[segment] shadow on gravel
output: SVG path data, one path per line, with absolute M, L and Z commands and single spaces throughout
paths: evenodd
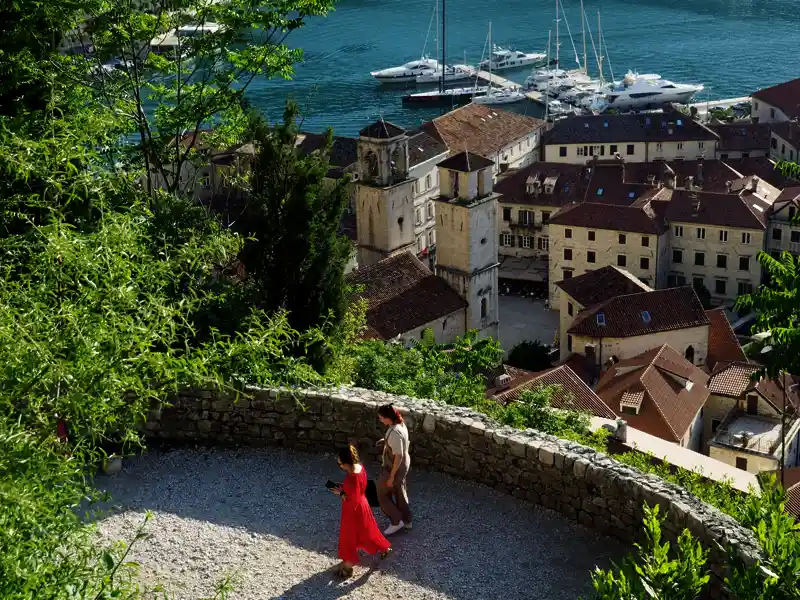
M 391 537 L 396 551 L 380 572 L 459 600 L 474 600 L 478 598 L 572 600 L 589 591 L 589 573 L 597 564 L 604 568 L 627 552 L 617 541 L 577 525 L 556 513 L 474 484 L 439 473 L 412 470 L 409 477 L 410 502 L 415 515 L 414 529 Z M 325 480 L 343 478 L 332 456 L 280 450 L 201 450 L 158 452 L 127 460 L 121 474 L 97 482 L 109 491 L 118 510 L 154 511 L 245 530 L 252 534 L 275 536 L 299 548 L 336 558 L 340 500 L 324 489 Z M 317 573 L 278 597 L 336 598 L 348 592 L 353 586 L 330 586 L 330 573 Z M 376 518 L 383 529 L 389 522 L 376 508 Z M 378 468 L 369 465 L 368 476 L 375 477 Z
M 298 583 L 278 596 L 273 600 L 292 600 L 312 597 L 318 600 L 334 600 L 346 596 L 367 583 L 374 572 L 373 568 L 366 570 L 359 576 L 343 581 L 336 577 L 330 569 L 316 574 Z

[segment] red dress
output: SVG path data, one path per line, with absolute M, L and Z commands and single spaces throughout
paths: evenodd
M 348 473 L 342 485 L 342 489 L 345 495 L 342 504 L 341 519 L 338 550 L 338 555 L 341 560 L 354 564 L 359 564 L 358 548 L 370 554 L 374 554 L 388 550 L 391 546 L 387 539 L 383 536 L 379 529 L 365 494 L 367 483 L 367 475 L 363 465 L 360 473 Z

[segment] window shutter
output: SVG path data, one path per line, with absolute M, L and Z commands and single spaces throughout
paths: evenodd
M 518 237 L 518 243 L 519 247 L 523 247 L 523 237 L 524 236 L 520 235 Z
M 515 245 L 515 236 L 511 235 L 510 237 L 511 241 L 511 247 L 514 247 Z
M 502 247 L 504 244 L 504 234 L 501 233 L 499 236 L 499 245 Z

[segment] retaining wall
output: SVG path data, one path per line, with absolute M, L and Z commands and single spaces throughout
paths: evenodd
M 148 437 L 172 441 L 259 446 L 280 445 L 302 450 L 331 452 L 346 442 L 356 442 L 362 455 L 375 457 L 375 442 L 385 431 L 375 415 L 378 405 L 391 402 L 404 414 L 411 436 L 412 466 L 437 470 L 482 483 L 520 498 L 557 511 L 566 517 L 627 542 L 642 538 L 642 503 L 659 504 L 668 517 L 665 526 L 667 537 L 673 539 L 686 527 L 711 550 L 710 565 L 713 574 L 710 598 L 726 598 L 721 582 L 728 558 L 716 548 L 716 542 L 735 545 L 745 562 L 752 562 L 760 553 L 752 535 L 736 521 L 677 486 L 616 461 L 589 448 L 532 430 L 520 431 L 494 423 L 484 415 L 465 409 L 355 388 L 344 388 L 332 391 L 285 391 L 248 389 L 247 396 L 236 399 L 207 391 L 185 392 L 175 399 L 171 406 L 152 411 L 145 426 Z

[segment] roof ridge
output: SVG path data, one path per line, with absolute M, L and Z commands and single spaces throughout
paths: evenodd
M 639 379 L 646 393 L 650 398 L 652 403 L 656 408 L 662 420 L 678 441 L 680 441 L 681 437 L 675 430 L 671 422 L 664 413 L 659 403 L 655 399 L 655 395 L 650 390 L 648 386 L 642 380 L 646 374 L 650 371 L 650 369 L 655 367 L 658 376 L 661 377 L 661 374 L 657 372 L 659 371 L 652 361 L 650 363 L 641 375 Z M 660 349 L 656 356 L 660 355 L 661 349 Z

